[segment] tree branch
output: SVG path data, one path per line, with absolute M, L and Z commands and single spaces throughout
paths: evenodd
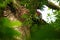
M 56 5 L 52 2 L 48 1 L 48 5 L 46 5 L 50 8 L 60 10 L 60 6 Z

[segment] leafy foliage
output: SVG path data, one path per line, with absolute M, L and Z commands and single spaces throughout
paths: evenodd
M 57 9 L 56 12 L 53 13 L 58 15 L 57 16 L 56 15 L 57 19 L 53 24 L 53 22 L 50 24 L 46 24 L 45 22 L 45 26 L 43 23 L 42 25 L 40 24 L 41 25 L 35 24 L 31 27 L 31 40 L 38 40 L 36 39 L 41 40 L 60 40 L 60 36 L 59 38 L 60 32 L 60 10 L 58 11 Z
M 15 27 L 19 26 L 19 27 L 23 24 L 21 22 L 17 20 L 18 21 L 11 21 L 11 24 L 9 24 L 13 27 Z
M 57 16 L 57 21 L 56 19 L 55 23 L 51 23 L 52 26 L 53 24 L 53 28 L 54 27 L 58 30 L 60 30 L 60 10 L 58 11 L 56 10 L 55 14 L 57 14 L 56 18 Z
M 20 0 L 21 3 L 19 4 L 23 5 L 29 9 L 34 8 L 32 9 L 36 8 L 35 9 L 39 7 L 40 8 L 43 6 L 41 5 L 47 4 L 47 0 Z
M 6 18 L 1 18 L 0 21 L 0 39 L 3 40 L 11 40 L 16 39 L 13 37 L 17 36 L 16 37 L 20 35 L 20 31 L 19 33 L 18 31 L 13 29 L 14 28 L 11 28 L 10 20 Z M 13 23 L 13 25 L 14 25 L 14 24 Z
M 10 0 L 0 0 L 0 8 L 5 8 L 7 5 L 8 4 L 12 1 Z
M 49 24 L 42 25 L 38 26 L 35 24 L 35 26 L 32 26 L 31 31 L 31 40 L 38 40 L 36 39 L 41 40 L 58 40 L 59 39 L 60 40 L 59 38 L 60 38 L 59 36 L 60 34 L 59 30 L 58 33 L 55 28 Z
M 31 36 L 31 40 L 38 40 L 36 39 L 41 40 L 45 40 L 45 39 L 50 40 L 50 39 L 55 40 L 56 38 L 56 40 L 60 38 L 58 35 L 60 35 L 60 26 L 59 28 L 60 24 L 60 13 L 59 15 L 60 11 L 56 11 L 56 13 L 58 13 L 56 22 L 51 24 L 48 24 L 44 22 L 39 19 L 36 19 L 37 16 L 35 16 L 36 10 L 37 8 L 42 9 L 43 7 L 41 6 L 46 5 L 48 4 L 48 0 L 19 0 L 20 2 L 19 1 L 20 5 L 21 5 L 27 8 L 28 10 L 29 8 L 30 14 L 29 16 L 25 14 L 20 17 L 26 20 L 22 23 L 21 22 L 17 20 L 18 21 L 10 21 L 9 19 L 2 17 L 0 19 L 0 39 L 3 40 L 15 40 L 15 37 L 19 36 L 18 37 L 20 36 L 20 32 L 19 32 L 16 30 L 14 30 L 15 25 L 16 26 L 21 26 L 23 23 L 24 26 L 29 25 L 30 27 Z M 2 8 L 4 9 L 7 5 L 8 4 L 9 4 L 14 1 L 11 0 L 0 0 L 0 10 L 2 11 L 1 7 Z M 59 29 L 57 33 L 56 29 Z M 2 13 L 1 11 L 0 13 Z M 16 0 L 16 1 L 17 1 L 18 0 Z M 43 38 L 44 38 L 44 39 L 43 39 Z

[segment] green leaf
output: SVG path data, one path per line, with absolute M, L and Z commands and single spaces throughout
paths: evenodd
M 27 14 L 24 14 L 20 17 L 22 18 L 26 18 L 27 20 L 28 16 Z
M 17 20 L 15 21 L 11 21 L 11 26 L 14 27 L 19 27 L 23 24 L 19 21 Z

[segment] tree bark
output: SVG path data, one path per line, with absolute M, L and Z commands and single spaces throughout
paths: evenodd
M 53 2 L 48 1 L 47 7 L 48 6 L 50 8 L 58 10 L 60 10 L 60 6 L 55 5 Z

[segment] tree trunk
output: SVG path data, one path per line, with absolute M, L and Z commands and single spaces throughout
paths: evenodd
M 25 13 L 28 13 L 28 9 L 24 8 L 24 7 L 19 5 L 19 4 L 15 4 L 16 2 L 15 1 L 15 0 L 14 1 L 15 3 L 12 3 L 15 5 L 12 5 L 16 8 L 11 10 L 11 6 L 10 8 L 11 5 L 7 6 L 4 11 L 3 16 L 8 18 L 8 20 L 9 18 L 11 22 L 12 21 L 17 20 L 22 22 L 23 24 L 24 20 L 25 19 L 19 17 L 21 16 Z M 28 25 L 26 26 L 22 25 L 21 27 L 17 27 L 18 31 L 22 32 L 21 33 L 21 38 L 20 36 L 19 40 L 30 40 L 30 26 Z M 13 12 L 11 11 L 14 10 Z

